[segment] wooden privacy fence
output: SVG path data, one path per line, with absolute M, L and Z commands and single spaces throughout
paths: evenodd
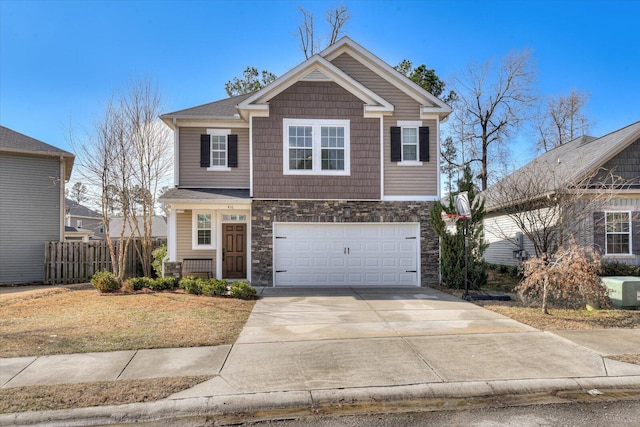
M 111 271 L 111 258 L 109 248 L 106 241 L 88 242 L 64 241 L 66 242 L 45 242 L 45 284 L 68 284 L 89 282 L 92 276 L 98 271 L 107 270 Z M 133 245 L 141 245 L 140 239 L 130 241 L 125 262 L 125 277 L 130 277 L 142 274 L 141 265 L 138 254 Z M 165 239 L 152 241 L 153 250 L 167 243 Z M 119 247 L 119 241 L 113 241 L 117 252 Z

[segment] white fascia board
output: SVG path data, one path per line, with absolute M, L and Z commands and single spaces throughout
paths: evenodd
M 246 209 L 251 206 L 251 200 L 249 199 L 240 201 L 237 199 L 221 199 L 214 201 L 216 202 L 201 200 L 187 200 L 182 199 L 178 200 L 163 200 L 163 202 L 169 205 L 171 209 L 180 210 L 208 209 L 215 210 L 228 210 L 239 209 L 237 208 L 242 205 L 242 209 Z
M 360 99 L 367 103 L 366 107 L 376 111 L 389 112 L 393 112 L 394 106 L 383 98 L 372 91 L 323 58 L 316 55 L 294 68 L 278 79 L 252 96 L 248 98 L 238 105 L 238 109 L 244 117 L 248 111 L 255 116 L 255 111 L 268 112 L 268 104 L 260 102 L 269 100 L 301 80 L 311 69 L 318 69 L 326 75 L 333 81 Z
M 441 199 L 437 196 L 412 196 L 406 195 L 408 196 L 383 196 L 382 200 L 385 201 L 438 201 Z
M 343 37 L 340 41 L 329 47 L 319 54 L 329 61 L 331 61 L 345 52 L 357 60 L 362 63 L 391 84 L 411 97 L 425 107 L 432 108 L 434 112 L 440 113 L 441 118 L 446 117 L 452 111 L 451 107 L 435 96 L 409 80 L 379 58 L 352 40 L 347 37 Z M 424 105 L 428 103 L 435 104 L 436 107 Z
M 249 124 L 247 121 L 243 120 L 215 119 L 210 117 L 198 118 L 189 117 L 184 119 L 176 119 L 177 126 L 182 127 L 196 127 L 219 128 L 248 128 Z

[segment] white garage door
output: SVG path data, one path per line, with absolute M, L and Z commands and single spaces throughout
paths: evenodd
M 419 286 L 419 223 L 351 223 L 347 224 L 305 223 L 274 223 L 274 286 Z

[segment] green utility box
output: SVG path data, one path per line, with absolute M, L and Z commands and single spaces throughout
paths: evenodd
M 609 290 L 609 296 L 613 306 L 616 308 L 621 308 L 640 309 L 640 277 L 630 276 L 612 276 L 610 277 L 602 277 L 602 281 Z

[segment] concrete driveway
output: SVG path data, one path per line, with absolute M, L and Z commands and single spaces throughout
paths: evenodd
M 231 350 L 218 377 L 171 397 L 178 398 L 283 391 L 311 391 L 353 388 L 402 386 L 434 383 L 596 377 L 611 375 L 640 375 L 640 367 L 604 359 L 599 355 L 558 336 L 538 330 L 454 297 L 429 288 L 322 288 L 265 288 L 238 340 Z

